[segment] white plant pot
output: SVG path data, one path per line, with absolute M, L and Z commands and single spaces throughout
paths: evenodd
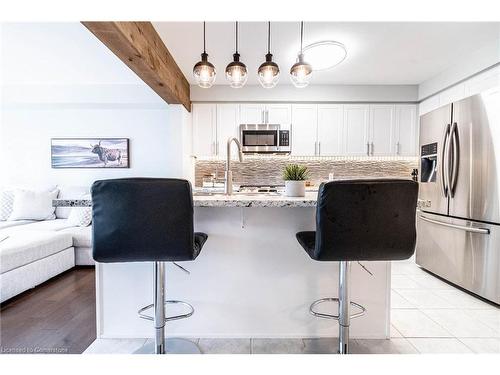
M 291 197 L 304 197 L 305 195 L 305 181 L 298 181 L 289 180 L 285 181 L 285 195 Z

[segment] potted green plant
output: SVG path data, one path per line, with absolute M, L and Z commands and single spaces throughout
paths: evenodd
M 302 165 L 294 164 L 290 164 L 285 166 L 283 173 L 283 178 L 285 181 L 285 195 L 292 197 L 301 197 L 305 196 L 305 181 L 309 175 L 309 171 L 307 167 Z

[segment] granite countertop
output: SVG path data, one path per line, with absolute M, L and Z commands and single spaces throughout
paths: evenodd
M 316 207 L 317 192 L 306 192 L 305 197 L 288 197 L 281 194 L 268 194 L 270 193 L 252 194 L 236 193 L 232 195 L 228 196 L 222 194 L 206 195 L 194 195 L 193 199 L 195 207 L 272 207 L 276 208 L 281 207 Z
M 306 192 L 305 197 L 289 197 L 279 194 L 271 194 L 267 193 L 253 194 L 236 193 L 229 196 L 222 194 L 211 194 L 195 193 L 193 197 L 193 202 L 195 207 L 271 207 L 275 208 L 284 207 L 316 207 L 317 192 Z M 57 199 L 53 201 L 53 207 L 92 207 L 91 200 L 74 199 Z

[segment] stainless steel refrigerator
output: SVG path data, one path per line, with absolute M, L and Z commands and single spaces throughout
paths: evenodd
M 500 108 L 500 88 L 487 91 L 440 108 L 420 117 L 420 186 L 419 195 L 421 208 L 418 212 L 416 262 L 425 269 L 461 287 L 500 305 Z

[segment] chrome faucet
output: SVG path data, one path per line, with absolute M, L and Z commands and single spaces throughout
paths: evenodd
M 233 191 L 233 178 L 231 168 L 231 144 L 234 140 L 238 148 L 238 153 L 239 161 L 242 162 L 243 160 L 242 148 L 241 144 L 237 138 L 233 137 L 229 137 L 227 141 L 227 157 L 226 161 L 225 180 L 225 195 L 232 195 Z

